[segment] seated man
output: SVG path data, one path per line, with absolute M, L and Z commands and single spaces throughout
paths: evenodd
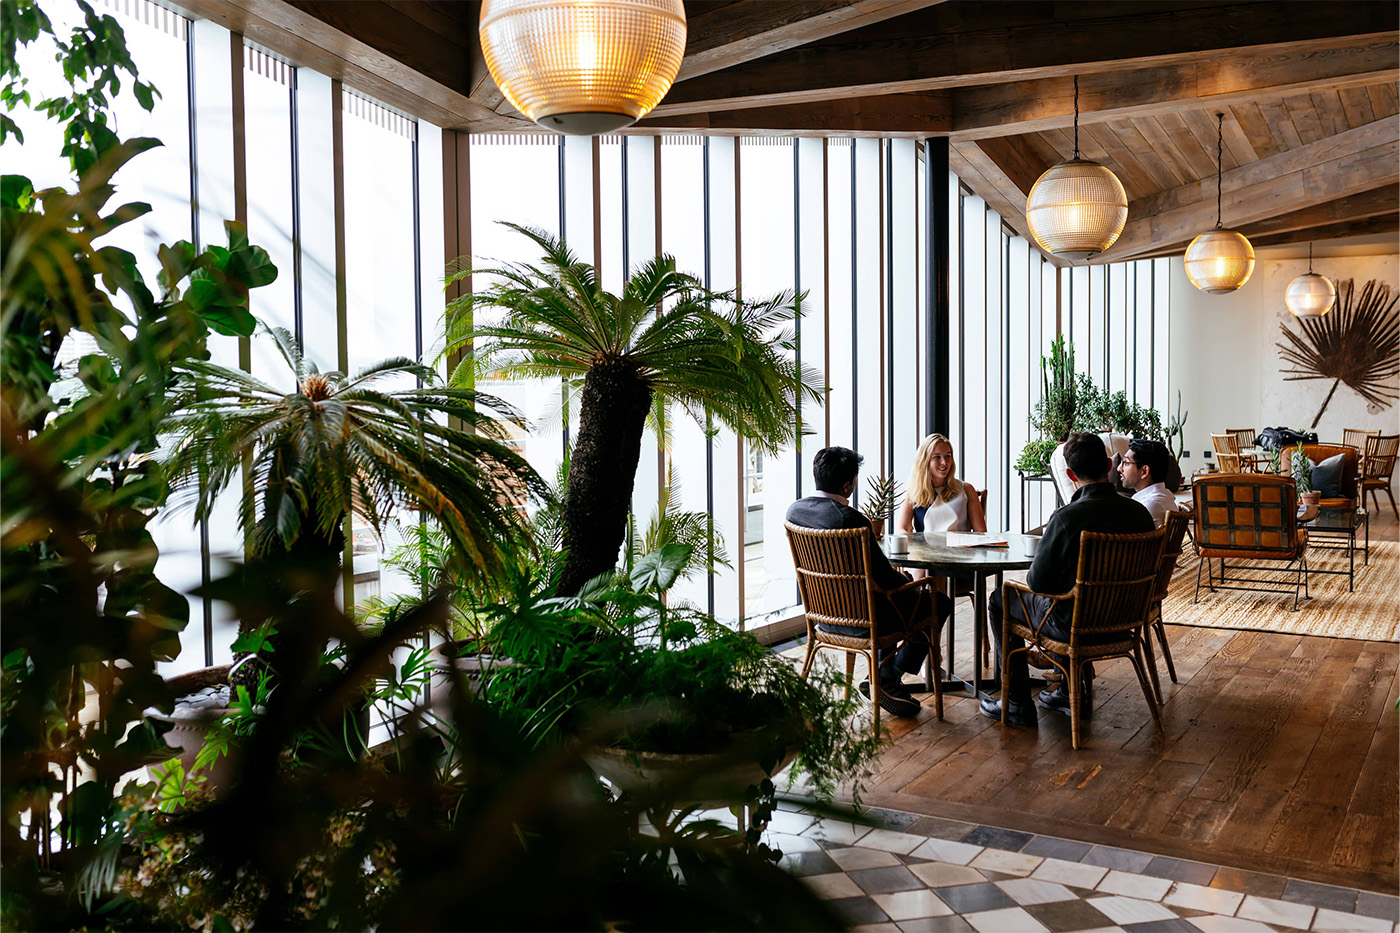
M 997 647 L 997 658 L 1002 657 L 1003 611 L 1009 612 L 1014 620 L 1033 626 L 1043 618 L 1052 601 L 1045 594 L 1063 594 L 1076 585 L 1081 531 L 1124 534 L 1151 532 L 1154 528 L 1151 515 L 1141 503 L 1118 495 L 1108 481 L 1110 461 L 1100 436 L 1074 432 L 1064 444 L 1067 474 L 1076 489 L 1068 503 L 1052 514 L 1025 581 L 1037 594 L 1024 596 L 1026 618 L 1019 597 L 1003 608 L 1000 588 L 989 599 L 989 615 Z M 1009 702 L 1008 721 L 1034 727 L 1039 723 L 1030 699 L 1030 682 L 1026 652 L 1020 652 L 1008 659 L 1009 695 L 997 700 L 986 698 L 979 705 L 983 715 L 1000 720 L 1002 702 Z M 1073 601 L 1057 602 L 1041 631 L 1058 640 L 1069 640 Z M 1057 689 L 1042 691 L 1037 699 L 1042 707 L 1069 714 L 1068 686 L 1061 684 Z M 1082 715 L 1086 716 L 1091 705 L 1092 665 L 1083 666 Z M 1023 648 L 1023 640 L 1013 634 L 1007 648 Z M 1063 664 L 1068 659 L 1056 657 Z
M 848 448 L 830 447 L 819 450 L 814 459 L 813 470 L 817 491 L 792 503 L 786 514 L 787 521 L 804 527 L 826 529 L 871 528 L 870 520 L 849 505 L 849 498 L 855 489 L 862 457 Z M 895 716 L 915 716 L 921 706 L 902 683 L 902 673 L 916 673 L 927 656 L 928 641 L 919 633 L 916 637 L 904 639 L 897 651 L 883 650 L 880 659 L 880 702 L 883 709 Z M 871 564 L 875 585 L 891 591 L 911 581 L 910 575 L 893 568 L 884 554 L 875 544 L 871 537 Z M 861 627 L 817 624 L 823 630 L 845 635 L 864 636 L 869 631 Z M 900 616 L 887 603 L 879 618 L 880 626 L 900 624 Z M 945 619 L 952 608 L 951 600 L 942 593 L 935 595 L 939 620 Z M 900 598 L 909 602 L 900 606 L 907 616 L 922 593 L 905 593 Z M 869 681 L 859 684 L 860 693 L 870 698 Z
M 1129 449 L 1123 456 L 1119 471 L 1123 486 L 1134 491 L 1132 498 L 1143 505 L 1150 513 L 1156 526 L 1160 527 L 1165 521 L 1168 514 L 1178 510 L 1177 499 L 1167 488 L 1164 478 L 1167 474 L 1170 462 L 1170 454 L 1165 446 L 1158 441 L 1134 439 L 1130 444 Z

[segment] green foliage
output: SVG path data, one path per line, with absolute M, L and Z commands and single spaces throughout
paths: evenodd
M 1023 449 L 1015 465 L 1015 469 L 1028 475 L 1044 475 L 1050 472 L 1050 457 L 1060 443 L 1056 441 L 1043 439 L 1030 441 Z
M 1294 478 L 1297 491 L 1299 495 L 1312 492 L 1313 488 L 1311 481 L 1312 465 L 1310 460 L 1300 446 L 1293 449 L 1291 457 L 1291 471 Z
M 120 92 L 124 73 L 140 106 L 149 111 L 159 93 L 152 84 L 142 82 L 126 48 L 123 30 L 114 16 L 96 14 L 87 2 L 76 0 L 85 20 L 65 38 L 55 34 L 51 22 L 34 0 L 8 0 L 0 5 L 0 101 L 6 112 L 0 115 L 0 144 L 11 134 L 22 143 L 23 135 L 8 113 L 23 104 L 63 124 L 63 156 L 69 159 L 75 175 L 85 176 L 122 144 L 111 124 L 110 101 Z M 29 91 L 27 78 L 18 71 L 17 50 L 45 36 L 52 40 L 68 86 L 67 91 L 34 103 Z
M 1181 411 L 1181 393 L 1178 389 L 1177 412 L 1169 418 L 1163 432 L 1163 438 L 1168 447 L 1172 447 L 1172 439 L 1176 438 L 1175 455 L 1179 460 L 1183 455 L 1184 449 L 1184 425 L 1190 412 Z

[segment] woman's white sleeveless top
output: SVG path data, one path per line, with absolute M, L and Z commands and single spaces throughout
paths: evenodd
M 929 506 L 916 508 L 916 513 L 922 513 L 922 530 L 926 532 L 965 531 L 971 529 L 967 513 L 967 501 L 966 488 L 964 485 L 950 501 L 936 501 Z

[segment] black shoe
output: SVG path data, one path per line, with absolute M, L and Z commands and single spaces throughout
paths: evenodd
M 1052 690 L 1045 690 L 1040 692 L 1037 697 L 1038 704 L 1045 709 L 1069 715 L 1071 709 L 1068 691 L 1064 683 Z M 1092 714 L 1092 691 L 1085 689 L 1080 699 L 1081 706 L 1080 713 L 1081 720 L 1089 719 Z
M 1023 704 L 1011 700 L 1007 712 L 1007 721 L 1013 724 L 1034 728 L 1038 727 L 1038 717 L 1033 706 L 1028 703 Z M 979 710 L 983 716 L 1000 721 L 1002 713 L 1002 700 L 986 697 L 979 702 Z
M 922 707 L 902 684 L 892 684 L 880 683 L 880 707 L 890 715 L 907 718 L 916 716 Z M 862 681 L 858 688 L 860 692 L 866 699 L 870 699 L 870 686 L 869 681 Z

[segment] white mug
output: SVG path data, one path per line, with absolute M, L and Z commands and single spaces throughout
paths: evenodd
M 1040 535 L 1028 535 L 1022 534 L 1020 538 L 1023 554 L 1028 557 L 1034 557 L 1041 539 Z
M 909 547 L 909 537 L 905 534 L 891 534 L 886 536 L 887 549 L 890 554 L 903 554 L 908 553 Z

